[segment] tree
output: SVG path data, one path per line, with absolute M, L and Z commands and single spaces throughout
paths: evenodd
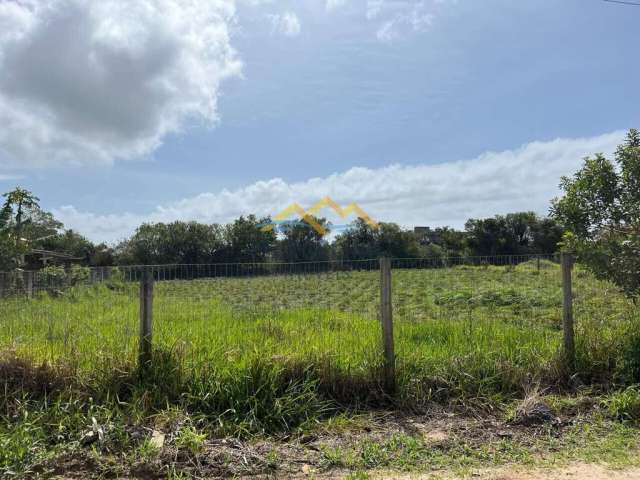
M 461 256 L 465 255 L 466 247 L 466 233 L 449 227 L 437 227 L 435 230 L 435 234 L 438 239 L 435 243 L 441 247 L 443 256 Z
M 485 219 L 469 219 L 465 225 L 467 236 L 467 244 L 472 255 L 485 256 L 510 255 L 545 254 L 555 253 L 564 229 L 554 219 L 546 218 L 541 218 L 533 212 L 517 212 Z
M 46 250 L 57 252 L 66 253 L 78 258 L 82 258 L 85 265 L 98 266 L 109 266 L 114 264 L 113 250 L 104 243 L 96 245 L 83 236 L 73 230 L 69 229 L 54 235 L 47 236 L 37 241 L 33 245 Z
M 631 128 L 624 143 L 617 148 L 612 162 L 600 154 L 585 158 L 583 167 L 572 177 L 563 177 L 560 186 L 565 195 L 552 201 L 551 214 L 567 227 L 568 231 L 564 238 L 564 247 L 572 250 L 586 263 L 597 276 L 613 281 L 630 297 L 637 298 L 640 293 L 640 131 Z
M 505 220 L 501 215 L 494 218 L 482 219 L 469 219 L 465 224 L 465 229 L 467 233 L 467 242 L 473 255 L 486 256 L 492 256 L 510 254 L 514 253 L 511 248 L 513 243 L 509 237 Z
M 556 253 L 565 231 L 564 227 L 553 218 L 546 217 L 539 220 L 532 226 L 531 234 L 533 239 L 534 253 L 543 254 L 552 254 Z
M 242 216 L 236 220 L 231 224 L 227 225 L 224 230 L 224 237 L 226 245 L 225 260 L 230 262 L 253 263 L 260 263 L 265 261 L 267 257 L 275 248 L 277 235 L 275 230 L 264 230 L 263 226 L 268 225 L 272 223 L 270 218 L 262 218 L 258 220 L 254 215 L 250 215 L 246 218 Z
M 51 214 L 42 210 L 39 205 L 39 199 L 28 190 L 17 187 L 13 191 L 3 194 L 5 201 L 0 212 L 0 243 L 2 247 L 0 262 L 4 268 L 13 268 L 23 266 L 24 262 L 24 255 L 30 251 L 40 239 L 57 234 L 63 225 L 53 218 Z
M 39 209 L 39 199 L 28 190 L 17 187 L 12 191 L 2 195 L 6 199 L 0 214 L 0 228 L 8 228 L 13 222 L 13 230 L 17 236 L 15 240 L 19 240 L 24 224 L 29 222 L 29 218 L 25 220 L 25 212 L 27 212 Z
M 208 225 L 195 222 L 185 222 L 178 221 L 170 223 L 141 224 L 131 238 L 118 246 L 119 263 L 144 265 L 155 264 L 199 264 L 213 263 L 220 261 L 224 245 L 222 229 L 217 225 Z
M 360 260 L 377 258 L 379 254 L 376 239 L 376 235 L 374 229 L 362 219 L 358 219 L 350 225 L 348 229 L 336 237 L 334 243 L 334 248 L 336 257 L 341 260 Z
M 326 219 L 313 217 L 314 220 L 326 230 L 325 234 L 319 232 L 303 220 L 298 222 L 291 223 L 283 225 L 280 230 L 283 237 L 278 243 L 278 256 L 281 261 L 286 262 L 298 262 L 321 261 L 329 260 L 329 250 L 325 237 L 329 230 L 329 227 Z
M 354 260 L 373 259 L 386 256 L 396 258 L 415 258 L 421 255 L 421 250 L 419 242 L 413 232 L 402 230 L 397 224 L 381 222 L 376 229 L 361 219 L 357 219 L 346 231 L 336 237 L 334 247 L 337 258 L 344 260 Z

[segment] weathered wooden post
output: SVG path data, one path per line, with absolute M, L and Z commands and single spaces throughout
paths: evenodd
M 563 325 L 564 355 L 567 368 L 570 374 L 575 372 L 575 350 L 574 329 L 573 306 L 572 279 L 573 257 L 570 253 L 562 253 L 561 258 L 562 281 L 563 295 Z
M 31 271 L 24 271 L 23 273 L 24 277 L 25 293 L 26 295 L 29 299 L 33 297 L 33 272 Z
M 139 355 L 139 365 L 141 369 L 149 366 L 152 360 L 152 328 L 153 306 L 153 298 L 154 282 L 153 273 L 151 269 L 147 267 L 143 270 L 140 286 L 140 332 Z
M 396 388 L 395 367 L 394 339 L 393 330 L 391 278 L 391 260 L 388 258 L 381 258 L 379 262 L 381 275 L 380 280 L 380 307 L 383 341 L 384 365 L 384 386 L 387 393 L 393 394 Z

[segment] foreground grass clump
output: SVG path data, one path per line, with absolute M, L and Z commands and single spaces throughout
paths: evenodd
M 124 400 L 95 399 L 67 390 L 56 395 L 56 400 L 45 398 L 20 401 L 16 414 L 2 417 L 0 425 L 0 478 L 49 478 L 56 474 L 72 478 L 226 478 L 265 474 L 284 478 L 290 474 L 308 475 L 333 470 L 341 470 L 341 477 L 369 478 L 369 471 L 382 469 L 402 472 L 451 473 L 451 477 L 470 476 L 477 470 L 512 464 L 552 467 L 575 461 L 604 463 L 618 467 L 638 465 L 640 432 L 632 423 L 609 420 L 605 399 L 561 397 L 541 399 L 551 405 L 565 403 L 565 407 L 556 410 L 561 417 L 557 423 L 526 426 L 505 420 L 499 410 L 466 416 L 455 410 L 443 410 L 440 415 L 411 415 L 388 412 L 351 414 L 341 413 L 327 419 L 316 418 L 289 430 L 286 436 L 244 435 L 229 439 L 230 431 L 220 426 L 215 416 L 191 413 L 174 404 L 150 411 L 145 410 L 144 394 Z M 580 411 L 569 415 L 563 411 L 575 408 Z
M 626 389 L 616 392 L 611 393 L 603 402 L 610 416 L 615 419 L 636 422 L 640 421 L 640 387 L 636 385 L 628 387 Z

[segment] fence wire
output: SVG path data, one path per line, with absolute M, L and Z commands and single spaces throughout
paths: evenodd
M 98 366 L 109 366 L 114 369 L 120 364 L 136 361 L 138 342 L 139 306 L 137 286 L 131 283 L 114 285 L 106 283 L 90 286 L 86 284 L 71 286 L 58 285 L 45 287 L 41 282 L 27 291 L 26 286 L 16 281 L 11 289 L 5 289 L 0 300 L 0 317 L 1 321 L 0 348 L 2 353 L 26 358 L 36 364 L 45 362 L 88 369 Z
M 562 344 L 562 286 L 558 256 L 509 256 L 436 259 L 399 259 L 392 262 L 392 278 L 395 342 L 398 367 L 402 370 L 431 372 L 432 376 L 447 375 L 452 369 L 452 362 L 458 362 L 460 370 L 470 377 L 505 378 L 505 370 L 529 369 L 534 373 L 538 364 L 540 371 L 554 359 Z
M 326 262 L 309 264 L 229 265 L 212 267 L 194 266 L 171 271 L 170 275 L 178 274 L 180 279 L 156 282 L 154 296 L 154 346 L 176 353 L 189 366 L 221 369 L 234 368 L 257 359 L 268 362 L 284 362 L 290 365 L 323 364 L 333 373 L 350 374 L 371 372 L 380 362 L 377 298 L 378 282 L 376 261 L 341 263 Z M 156 278 L 165 278 L 167 271 L 152 269 Z
M 139 342 L 140 282 L 146 270 L 154 280 L 152 344 L 155 351 L 167 352 L 184 369 L 229 370 L 258 361 L 303 367 L 312 364 L 327 366 L 332 375 L 376 376 L 383 364 L 380 307 L 380 265 L 378 259 L 346 262 L 266 263 L 134 266 L 0 273 L 0 349 L 40 362 L 63 363 L 85 368 L 136 362 Z M 470 377 L 509 378 L 509 369 L 542 370 L 555 360 L 562 345 L 562 285 L 558 255 L 392 260 L 392 298 L 396 362 L 401 375 L 443 377 L 456 368 Z M 621 345 L 621 333 L 637 325 L 638 311 L 612 284 L 599 280 L 578 264 L 573 271 L 574 311 L 578 351 L 591 364 L 602 365 L 603 376 Z

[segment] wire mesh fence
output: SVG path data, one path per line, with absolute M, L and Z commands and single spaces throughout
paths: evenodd
M 547 364 L 562 346 L 562 286 L 558 256 L 509 256 L 438 259 L 397 259 L 392 261 L 395 350 L 399 371 L 427 371 L 436 376 L 446 376 L 452 367 L 452 362 L 459 362 L 459 370 L 492 378 L 505 378 L 502 368 L 515 369 Z
M 385 363 L 382 332 L 380 263 L 378 259 L 357 261 L 135 266 L 0 273 L 0 349 L 29 357 L 35 362 L 70 363 L 81 368 L 92 368 L 96 363 L 137 362 L 140 340 L 140 283 L 146 274 L 154 282 L 150 339 L 154 350 L 167 352 L 187 371 L 229 371 L 257 360 L 295 365 L 322 364 L 331 375 L 378 378 Z M 395 350 L 393 359 L 400 373 L 408 378 L 420 371 L 435 376 L 447 374 L 455 362 L 488 378 L 503 376 L 502 367 L 529 369 L 553 361 L 563 346 L 563 289 L 559 255 L 417 259 L 392 259 L 391 264 L 391 298 Z M 596 279 L 579 265 L 573 271 L 573 302 L 577 342 L 583 355 L 594 355 L 604 364 L 624 328 L 631 328 L 638 311 L 611 284 Z
M 216 266 L 211 269 L 195 267 L 196 280 L 190 280 L 186 270 L 180 273 L 182 279 L 156 282 L 154 294 L 154 346 L 175 352 L 184 364 L 192 368 L 236 368 L 257 359 L 302 364 L 311 362 L 325 364 L 329 372 L 344 375 L 364 374 L 375 369 L 380 360 L 377 354 L 379 339 L 377 324 L 375 262 L 365 262 L 300 264 L 242 265 Z M 164 278 L 164 272 L 152 269 L 155 277 Z

